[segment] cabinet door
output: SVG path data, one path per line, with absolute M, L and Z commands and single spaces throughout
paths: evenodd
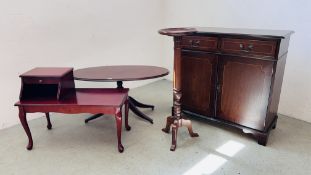
M 215 114 L 215 87 L 216 76 L 217 62 L 217 56 L 211 54 L 191 52 L 183 52 L 182 57 L 182 67 L 181 65 L 182 71 L 182 95 L 181 99 L 182 103 L 182 108 L 202 115 L 209 116 L 214 116 Z
M 248 58 L 244 58 L 224 56 L 219 59 L 218 70 L 218 78 L 219 80 L 217 100 L 217 117 L 229 121 L 245 126 L 263 131 L 269 98 L 270 89 L 273 70 L 274 61 L 259 60 Z

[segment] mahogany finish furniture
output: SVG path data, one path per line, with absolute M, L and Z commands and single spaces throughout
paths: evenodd
M 119 65 L 115 66 L 107 66 L 93 67 L 75 70 L 74 73 L 74 78 L 77 80 L 87 81 L 102 82 L 117 82 L 117 88 L 123 88 L 123 81 L 130 81 L 143 80 L 161 77 L 165 76 L 169 74 L 168 70 L 164 68 L 154 66 L 136 65 Z M 140 111 L 137 107 L 142 108 L 150 108 L 154 111 L 154 106 L 141 103 L 136 100 L 132 97 L 129 96 L 128 100 L 129 106 L 132 112 L 133 112 L 138 116 L 152 123 L 154 123 L 152 119 Z M 104 114 L 97 114 L 90 117 L 85 120 L 86 123 L 103 115 Z
M 277 119 L 277 112 L 287 53 L 290 37 L 294 31 L 274 30 L 237 29 L 223 28 L 169 28 L 158 31 L 161 34 L 174 37 L 174 103 L 172 116 L 168 117 L 166 127 L 162 130 L 169 133 L 170 125 L 172 125 L 173 133 L 172 150 L 176 149 L 176 135 L 178 127 L 183 124 L 181 112 L 193 116 L 202 117 L 211 121 L 242 129 L 244 133 L 252 134 L 258 141 L 259 145 L 266 145 L 270 130 L 276 127 Z M 188 124 L 190 135 L 194 136 L 191 129 Z
M 66 95 L 74 90 L 75 86 L 73 78 L 73 68 L 35 68 L 31 70 L 21 75 L 20 74 L 21 80 L 21 85 L 20 100 L 24 100 L 35 99 L 39 98 L 42 99 L 48 99 L 61 100 Z
M 49 113 L 54 112 L 71 114 L 82 113 L 91 113 L 93 114 L 102 113 L 114 115 L 116 119 L 117 128 L 118 148 L 119 152 L 123 152 L 124 148 L 121 142 L 122 114 L 122 108 L 125 104 L 125 127 L 128 132 L 131 128 L 128 124 L 128 89 L 123 88 L 121 89 L 91 89 L 85 88 L 75 89 L 73 76 L 73 68 L 36 68 L 20 76 L 22 80 L 22 87 L 20 95 L 20 101 L 14 105 L 19 107 L 19 117 L 22 125 L 28 137 L 29 142 L 26 149 L 31 150 L 33 147 L 33 142 L 30 130 L 27 122 L 26 115 L 28 113 L 42 112 L 46 114 L 47 122 L 47 128 L 51 130 L 52 126 L 50 119 Z

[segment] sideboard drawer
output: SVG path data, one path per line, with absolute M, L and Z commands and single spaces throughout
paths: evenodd
M 57 84 L 59 83 L 59 79 L 55 78 L 48 78 L 32 77 L 23 77 L 22 79 L 25 84 Z
M 241 39 L 223 38 L 221 44 L 221 51 L 225 53 L 242 54 L 258 55 L 269 56 L 275 56 L 276 50 L 277 41 L 265 41 L 257 40 Z
M 217 50 L 218 38 L 216 37 L 208 37 L 190 36 L 184 36 L 182 39 L 181 43 L 181 47 L 186 49 L 199 50 L 209 51 L 213 51 Z

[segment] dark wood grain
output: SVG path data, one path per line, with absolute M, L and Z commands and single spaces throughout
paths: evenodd
M 191 34 L 196 33 L 196 29 L 194 28 L 189 27 L 187 28 L 172 28 L 162 29 L 158 31 L 159 33 L 163 35 L 174 36 L 182 36 Z
M 115 116 L 117 126 L 118 152 L 123 152 L 124 148 L 121 142 L 122 112 L 122 108 L 125 104 L 125 127 L 127 131 L 131 129 L 128 123 L 128 93 L 129 89 L 124 88 L 110 89 L 106 89 L 94 88 L 90 89 L 86 88 L 75 88 L 73 76 L 73 68 L 37 68 L 21 75 L 22 83 L 20 94 L 20 101 L 14 104 L 19 107 L 19 118 L 28 138 L 28 142 L 27 149 L 30 150 L 33 148 L 33 139 L 27 121 L 27 113 L 34 113 L 38 112 L 45 113 L 47 121 L 47 128 L 52 130 L 52 126 L 50 118 L 50 112 L 73 114 L 84 113 L 99 114 L 109 114 Z
M 217 56 L 212 54 L 202 54 L 187 52 L 185 52 L 182 57 L 182 72 L 181 77 L 183 77 L 182 86 L 182 105 L 183 109 L 187 109 L 193 111 L 195 111 L 200 114 L 208 116 L 214 116 L 214 104 L 215 92 L 216 74 L 217 64 Z
M 182 39 L 181 43 L 181 47 L 184 49 L 205 50 L 203 51 L 216 51 L 217 49 L 218 42 L 218 38 L 214 37 L 208 37 L 190 36 L 184 36 Z
M 29 71 L 21 75 L 20 74 L 22 86 L 20 93 L 20 100 L 24 100 L 38 98 L 43 98 L 59 100 L 65 96 L 66 94 L 74 92 L 75 86 L 73 76 L 73 68 L 54 68 L 51 67 L 47 68 L 36 68 Z M 42 75 L 39 73 L 42 72 Z
M 28 77 L 33 78 L 37 77 L 38 78 L 42 77 L 47 78 L 58 78 L 62 77 L 66 74 L 73 71 L 73 68 L 63 67 L 40 67 L 27 71 L 27 72 L 20 75 L 20 77 Z
M 208 27 L 186 27 L 184 28 L 168 28 L 159 30 L 159 33 L 163 35 L 171 36 L 175 36 L 196 35 L 203 35 L 201 36 L 209 35 L 207 36 L 215 35 L 219 36 L 220 35 L 227 37 L 228 36 L 232 37 L 239 36 L 237 37 L 245 36 L 251 38 L 265 38 L 280 39 L 284 39 L 288 37 L 292 34 L 294 33 L 294 31 L 288 30 L 277 30 L 257 29 L 235 28 L 230 28 Z
M 174 83 L 178 85 L 182 82 L 182 89 L 174 88 L 174 95 L 179 98 L 174 98 L 174 108 L 173 113 L 175 117 L 179 115 L 180 109 L 184 112 L 195 116 L 199 116 L 209 120 L 229 126 L 241 129 L 246 133 L 251 134 L 257 139 L 259 144 L 266 146 L 270 131 L 276 127 L 277 119 L 277 113 L 286 59 L 290 37 L 295 32 L 287 30 L 236 29 L 226 28 L 200 27 L 195 27 L 192 32 L 178 30 L 177 35 L 175 32 L 176 28 L 159 30 L 162 35 L 174 36 L 175 44 L 175 53 L 174 66 L 178 68 L 182 66 L 182 73 L 177 72 L 174 78 Z M 167 124 L 163 131 L 168 133 L 170 124 L 175 122 L 172 117 L 167 119 Z M 176 41 L 181 39 L 181 49 L 176 49 Z M 176 132 L 174 132 L 173 139 L 176 139 Z M 216 75 L 215 82 L 212 78 Z M 206 58 L 201 55 L 208 55 Z M 216 111 L 212 114 L 213 109 Z
M 177 136 L 178 128 L 184 126 L 188 128 L 189 135 L 192 137 L 196 137 L 200 136 L 197 133 L 193 132 L 191 121 L 189 120 L 184 119 L 181 114 L 182 114 L 181 102 L 182 94 L 182 81 L 181 77 L 182 71 L 182 52 L 181 41 L 182 37 L 178 36 L 174 37 L 174 64 L 173 85 L 173 108 L 172 112 L 173 114 L 172 116 L 168 116 L 167 119 L 166 127 L 162 129 L 163 132 L 168 133 L 170 129 L 171 126 L 172 128 L 172 142 L 170 150 L 174 152 L 177 146 Z
M 221 47 L 221 51 L 225 53 L 240 54 L 255 55 L 259 55 L 270 56 L 274 57 L 276 53 L 276 44 L 277 44 L 276 40 L 268 40 L 264 41 L 262 40 L 242 39 L 223 38 L 222 40 Z
M 269 126 L 272 122 L 277 116 L 278 109 L 280 98 L 281 91 L 283 79 L 283 77 L 285 69 L 286 60 L 287 54 L 280 56 L 279 60 L 274 66 L 275 73 L 274 74 L 272 84 L 271 86 L 270 99 L 267 111 L 267 117 L 265 123 L 265 130 L 266 132 L 269 128 Z
M 123 81 L 127 81 L 142 80 L 155 78 L 162 77 L 169 74 L 168 70 L 164 68 L 154 66 L 136 65 L 118 65 L 114 66 L 108 66 L 92 67 L 81 69 L 74 71 L 74 76 L 76 80 L 88 81 L 107 82 L 117 82 L 117 88 L 123 88 Z M 138 108 L 149 108 L 154 110 L 154 105 L 149 105 L 139 102 L 132 97 L 129 97 L 129 109 L 135 114 L 140 117 L 148 121 L 153 125 L 153 119 L 149 117 L 139 110 Z M 102 115 L 96 115 L 90 117 L 85 120 L 86 123 L 97 118 Z
M 72 93 L 68 94 L 65 99 L 62 100 L 38 98 L 25 100 L 16 103 L 15 106 L 19 106 L 19 117 L 23 127 L 28 137 L 28 142 L 27 149 L 31 150 L 33 146 L 33 142 L 30 130 L 27 122 L 26 115 L 28 113 L 34 113 L 39 112 L 46 113 L 47 120 L 48 124 L 46 128 L 51 129 L 52 127 L 49 114 L 47 114 L 51 112 L 71 114 L 85 113 L 89 113 L 93 114 L 102 113 L 115 116 L 117 125 L 117 130 L 118 148 L 119 152 L 123 152 L 124 148 L 121 142 L 122 113 L 121 112 L 123 104 L 127 105 L 126 106 L 125 119 L 125 126 L 127 130 L 130 130 L 130 126 L 128 124 L 128 99 L 128 89 L 83 89 L 77 89 L 76 93 Z
M 245 59 L 237 57 L 222 57 L 219 61 L 219 84 L 220 88 L 218 93 L 217 117 L 226 120 L 263 131 L 267 109 L 272 76 L 273 72 L 273 66 L 274 62 L 270 61 L 256 60 Z
M 60 105 L 65 106 L 73 106 L 71 107 L 78 106 L 86 106 L 90 105 L 99 106 L 120 106 L 120 104 L 124 103 L 124 95 L 128 92 L 127 88 L 120 89 L 110 88 L 90 88 L 92 89 L 84 88 L 77 88 L 75 89 L 75 93 L 70 93 L 65 96 L 62 100 L 58 100 L 53 98 L 44 98 L 36 97 L 31 99 L 23 100 L 19 102 L 16 103 L 16 106 L 25 106 L 29 105 L 36 106 L 46 106 L 47 103 L 50 106 L 56 106 Z
M 122 66 L 120 65 L 118 66 L 108 66 L 92 67 L 81 69 L 74 71 L 74 77 L 76 80 L 91 81 L 103 81 L 108 82 L 123 81 L 127 81 L 142 80 L 155 78 L 162 77 L 169 74 L 169 72 L 167 69 L 160 67 L 153 66 L 137 65 L 126 65 Z

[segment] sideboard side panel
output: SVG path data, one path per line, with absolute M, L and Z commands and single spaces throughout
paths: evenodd
M 274 79 L 271 89 L 270 102 L 268 109 L 267 117 L 265 123 L 265 129 L 267 130 L 270 126 L 274 119 L 277 115 L 278 108 L 280 97 L 281 90 L 283 79 L 284 72 L 285 68 L 287 54 L 286 54 L 279 58 L 279 59 L 277 63 L 276 64 Z

